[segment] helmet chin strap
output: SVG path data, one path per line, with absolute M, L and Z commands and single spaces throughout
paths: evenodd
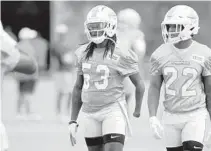
M 110 40 L 116 45 L 116 42 L 111 38 L 107 36 L 106 36 L 103 41 L 98 43 L 99 42 L 96 43 L 95 41 L 91 41 L 94 42 L 96 44 L 100 44 L 101 43 L 105 40 L 107 39 Z

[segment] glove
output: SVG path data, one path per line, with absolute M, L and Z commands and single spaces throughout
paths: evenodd
M 73 147 L 76 143 L 76 135 L 78 127 L 79 126 L 77 122 L 75 121 L 70 121 L 69 124 L 68 128 L 70 133 L 70 140 Z
M 158 117 L 153 116 L 152 117 L 151 116 L 149 120 L 150 126 L 150 127 L 152 130 L 156 139 L 161 139 L 162 138 L 164 133 L 164 129 L 160 122 L 157 118 Z
M 208 133 L 208 135 L 206 139 L 205 140 L 205 147 L 208 147 L 206 148 L 211 149 L 211 128 Z

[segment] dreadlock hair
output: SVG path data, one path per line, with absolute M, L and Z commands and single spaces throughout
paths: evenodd
M 107 42 L 103 57 L 104 58 L 106 57 L 109 51 L 111 51 L 111 56 L 112 56 L 115 49 L 115 47 L 117 39 L 116 34 L 112 37 L 109 37 L 115 41 L 115 44 L 112 40 L 108 39 L 108 42 Z M 85 59 L 88 60 L 89 60 L 90 57 L 92 57 L 94 49 L 97 47 L 97 46 L 98 45 L 93 42 L 91 42 L 87 47 L 85 51 L 86 52 L 87 52 Z

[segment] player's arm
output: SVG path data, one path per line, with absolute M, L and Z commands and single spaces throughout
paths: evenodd
M 162 75 L 151 75 L 150 79 L 150 83 L 148 93 L 148 101 L 149 115 L 150 117 L 155 116 L 156 116 L 159 103 L 160 94 L 160 90 L 162 85 L 163 78 Z
M 207 107 L 210 117 L 211 120 L 211 76 L 206 76 L 202 79 L 204 79 L 204 84 L 206 97 L 206 101 Z
M 71 117 L 71 121 L 76 121 L 78 117 L 78 115 L 82 105 L 81 94 L 83 85 L 83 81 L 84 81 L 83 75 L 79 74 L 78 73 L 77 78 L 73 91 L 72 98 L 72 108 Z
M 36 71 L 37 67 L 36 61 L 30 57 L 26 54 L 20 51 L 19 50 L 17 47 L 17 42 L 10 37 L 2 28 L 1 30 L 1 51 L 2 59 L 1 61 L 3 65 L 7 66 L 9 72 L 10 71 L 15 71 L 27 74 L 32 74 Z
M 136 90 L 135 93 L 136 101 L 136 105 L 135 110 L 133 115 L 136 117 L 139 117 L 140 115 L 141 106 L 142 102 L 143 95 L 145 90 L 144 83 L 140 75 L 138 64 L 138 59 L 137 55 L 134 56 L 130 54 L 126 56 L 121 56 L 121 58 L 119 62 L 119 68 L 120 74 L 124 76 L 125 77 L 129 77 L 131 81 L 134 85 Z
M 152 117 L 156 116 L 159 103 L 160 94 L 160 90 L 162 85 L 163 79 L 161 67 L 161 62 L 159 60 L 159 52 L 158 54 L 156 50 L 152 55 L 150 59 L 150 83 L 148 93 L 148 100 L 149 116 Z
M 81 50 L 80 48 L 75 51 L 75 63 L 77 74 L 77 78 L 73 89 L 72 100 L 72 108 L 71 117 L 71 121 L 76 121 L 78 117 L 78 115 L 82 105 L 81 95 L 84 81 L 83 73 L 82 68 L 81 55 L 80 49 Z
M 34 58 L 30 57 L 28 54 L 21 52 L 20 53 L 20 59 L 14 69 L 14 71 L 19 72 L 26 74 L 34 74 L 37 70 L 38 68 L 37 63 Z
M 209 112 L 210 118 L 211 120 L 211 55 L 210 51 L 211 53 L 211 49 L 207 47 L 206 46 L 208 54 L 206 55 L 204 63 L 204 67 L 202 73 L 203 78 L 204 90 L 206 97 L 206 104 L 208 112 Z
M 135 73 L 135 74 L 129 76 L 130 79 L 133 84 L 134 84 L 135 88 L 135 96 L 136 100 L 135 109 L 134 116 L 139 117 L 140 115 L 141 108 L 142 102 L 143 97 L 145 89 L 144 83 L 139 73 Z
M 206 60 L 208 61 L 205 61 L 205 67 L 202 74 L 203 78 L 204 87 L 204 91 L 206 96 L 206 106 L 211 120 L 211 57 L 207 57 L 210 58 Z M 211 127 L 208 132 L 208 134 L 206 138 L 205 139 L 205 147 L 206 145 L 209 149 L 211 146 Z

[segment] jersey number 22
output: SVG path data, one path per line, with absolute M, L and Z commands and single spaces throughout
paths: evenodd
M 197 95 L 196 92 L 196 90 L 191 90 L 189 89 L 190 87 L 193 83 L 197 77 L 197 73 L 198 74 L 196 69 L 192 68 L 184 68 L 182 71 L 182 75 L 178 75 L 178 72 L 176 68 L 172 67 L 165 67 L 164 70 L 164 75 L 166 75 L 170 74 L 170 76 L 168 80 L 166 82 L 166 94 L 171 95 L 176 95 L 176 90 L 170 89 L 169 87 L 177 80 L 178 76 L 186 76 L 191 75 L 191 77 L 182 85 L 181 90 L 181 96 L 186 97 L 190 96 L 194 96 Z

